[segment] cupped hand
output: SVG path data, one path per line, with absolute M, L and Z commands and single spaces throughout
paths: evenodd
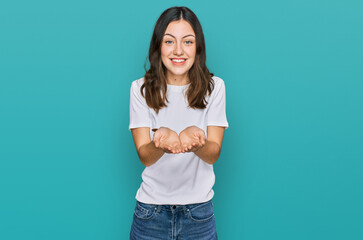
M 154 134 L 153 142 L 154 142 L 156 148 L 162 149 L 164 152 L 169 153 L 180 153 L 181 151 L 181 145 L 179 137 L 177 133 L 170 129 L 165 127 L 160 127 Z
M 193 152 L 199 149 L 204 146 L 206 137 L 205 138 L 205 134 L 203 130 L 195 126 L 191 126 L 186 128 L 179 134 L 179 137 L 181 145 L 181 152 L 185 153 L 186 152 Z

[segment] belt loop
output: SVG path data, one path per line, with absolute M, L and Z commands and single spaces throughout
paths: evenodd
M 157 213 L 160 213 L 162 206 L 163 205 L 157 205 L 156 209 L 157 207 Z

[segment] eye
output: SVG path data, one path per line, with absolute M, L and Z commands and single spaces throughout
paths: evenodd
M 189 45 L 193 43 L 192 41 L 188 40 L 184 42 Z
M 165 43 L 168 44 L 172 44 L 172 41 L 170 40 L 166 40 Z

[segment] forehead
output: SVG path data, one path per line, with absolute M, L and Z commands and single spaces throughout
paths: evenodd
M 170 22 L 167 28 L 166 29 L 165 34 L 170 34 L 178 38 L 178 37 L 182 37 L 189 34 L 195 35 L 194 31 L 191 25 L 186 21 L 182 19 L 180 20 Z

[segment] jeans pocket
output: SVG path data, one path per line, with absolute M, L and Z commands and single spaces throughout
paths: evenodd
M 149 219 L 153 218 L 156 213 L 157 208 L 156 205 L 142 203 L 137 201 L 137 203 L 135 209 L 134 214 L 137 218 L 145 220 L 149 220 Z
M 194 221 L 197 222 L 204 222 L 208 221 L 214 217 L 214 213 L 212 201 L 209 201 L 205 203 L 201 203 L 200 205 L 190 208 L 188 212 L 189 212 L 189 218 Z

